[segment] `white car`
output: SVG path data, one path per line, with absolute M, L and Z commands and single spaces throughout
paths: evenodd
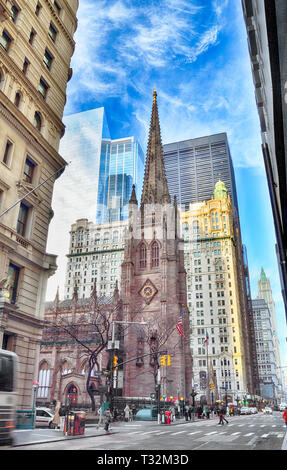
M 252 407 L 250 408 L 251 414 L 256 414 L 258 411 L 256 407 Z
M 45 427 L 54 428 L 53 422 L 54 414 L 49 408 L 39 407 L 36 408 L 35 426 L 38 427 Z
M 272 409 L 269 407 L 265 407 L 263 412 L 266 414 L 272 414 Z
M 240 411 L 240 414 L 243 415 L 243 414 L 247 415 L 251 414 L 250 408 L 246 407 L 242 407 Z
M 279 406 L 279 411 L 283 411 L 287 408 L 287 404 L 285 403 L 281 403 Z

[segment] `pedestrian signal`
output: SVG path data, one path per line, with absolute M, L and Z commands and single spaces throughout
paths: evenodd
M 113 357 L 113 369 L 116 370 L 117 370 L 118 358 L 115 354 Z

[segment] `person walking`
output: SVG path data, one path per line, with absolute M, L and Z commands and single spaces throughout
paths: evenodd
M 218 425 L 224 425 L 224 421 L 223 423 L 224 420 L 228 425 L 228 422 L 225 417 L 225 409 L 223 408 L 222 407 L 219 411 L 218 417 L 219 415 L 219 421 Z
M 98 410 L 97 415 L 98 413 L 98 422 L 96 427 L 97 427 L 98 430 L 101 425 L 103 416 L 102 413 L 102 405 Z
M 104 414 L 104 419 L 105 417 L 104 424 L 104 429 L 106 433 L 106 434 L 110 434 L 109 426 L 112 421 L 112 416 L 111 412 L 109 408 L 107 408 Z
M 127 422 L 130 420 L 130 413 L 131 411 L 128 405 L 128 403 L 124 409 L 124 414 L 126 423 Z
M 283 419 L 285 420 L 285 424 L 287 427 L 287 407 L 286 407 L 283 413 Z

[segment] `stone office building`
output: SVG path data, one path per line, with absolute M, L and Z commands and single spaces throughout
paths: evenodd
M 77 26 L 76 14 L 79 0 L 52 0 L 0 1 L 0 25 L 0 294 L 0 347 L 15 351 L 19 357 L 19 374 L 18 378 L 19 396 L 18 408 L 30 408 L 32 403 L 32 384 L 36 377 L 43 318 L 47 279 L 56 270 L 56 256 L 45 253 L 49 223 L 53 214 L 51 204 L 54 182 L 67 164 L 58 152 L 59 143 L 65 129 L 62 120 L 66 97 L 66 86 L 71 75 L 70 62 L 75 46 L 73 36 Z

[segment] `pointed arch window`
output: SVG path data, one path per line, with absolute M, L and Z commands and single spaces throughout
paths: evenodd
M 145 268 L 147 264 L 147 251 L 146 246 L 143 242 L 140 247 L 140 266 L 141 268 Z
M 158 242 L 154 241 L 151 248 L 151 266 L 154 267 L 158 267 L 159 265 L 159 247 Z
M 38 379 L 39 385 L 37 393 L 37 397 L 40 398 L 48 398 L 50 381 L 50 370 L 47 362 L 43 362 L 39 371 L 39 377 Z

